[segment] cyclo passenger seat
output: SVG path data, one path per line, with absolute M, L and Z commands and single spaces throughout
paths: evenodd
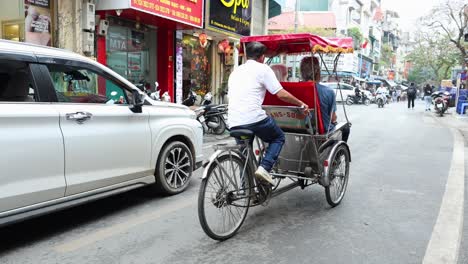
M 254 135 L 253 131 L 246 129 L 235 129 L 230 131 L 230 136 L 235 138 L 239 140 L 248 140 L 255 136 Z
M 285 106 L 296 106 L 280 100 L 277 96 L 267 92 L 263 104 L 264 109 L 276 122 L 281 129 L 286 132 L 292 132 L 307 133 L 307 128 L 305 123 L 304 125 L 304 120 L 305 116 L 302 114 L 298 115 L 286 112 Z M 315 82 L 281 82 L 282 87 L 291 94 L 309 106 L 309 108 L 317 118 L 312 118 L 311 122 L 314 128 L 314 132 L 318 132 L 320 134 L 325 134 L 324 124 L 323 124 L 318 93 Z

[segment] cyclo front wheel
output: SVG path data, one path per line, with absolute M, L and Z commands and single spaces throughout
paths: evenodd
M 251 197 L 250 181 L 248 175 L 251 171 L 247 167 L 244 174 L 245 161 L 235 154 L 223 154 L 216 158 L 214 162 L 207 168 L 207 177 L 202 180 L 198 200 L 198 210 L 199 220 L 203 230 L 210 238 L 221 241 L 225 240 L 235 235 L 243 223 L 247 215 Z
M 330 167 L 329 175 L 330 181 L 330 185 L 325 188 L 326 199 L 329 205 L 333 207 L 337 206 L 342 200 L 346 191 L 347 186 L 349 177 L 349 169 L 350 155 L 345 145 L 340 145 L 335 151 L 332 157 Z

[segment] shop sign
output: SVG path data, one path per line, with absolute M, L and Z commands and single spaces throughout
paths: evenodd
M 359 77 L 363 78 L 367 78 L 370 76 L 372 69 L 372 61 L 366 58 L 367 57 L 360 56 L 360 58 Z
M 250 35 L 250 31 L 252 15 L 252 0 L 207 0 L 207 3 L 209 3 L 206 22 L 206 28 L 210 28 L 210 29 L 226 31 L 235 35 L 248 36 Z
M 173 20 L 200 28 L 202 28 L 203 16 L 203 0 L 131 0 L 131 8 L 136 9 L 172 20 Z
M 110 51 L 127 51 L 127 41 L 126 39 L 122 39 L 117 37 L 112 37 L 112 36 L 108 38 L 109 43 L 108 48 Z
M 176 64 L 176 95 L 176 103 L 182 103 L 183 101 L 183 57 L 182 36 L 182 32 L 178 31 L 176 33 L 177 42 L 176 43 L 176 54 L 175 58 Z
M 50 0 L 24 0 L 25 16 L 25 42 L 37 44 L 42 45 L 51 46 L 51 23 Z
M 346 72 L 357 73 L 358 65 L 358 60 L 354 53 L 350 53 L 348 54 L 341 54 L 339 59 L 338 59 L 336 71 L 339 72 Z M 321 70 L 322 72 L 326 72 L 328 68 L 329 73 L 333 73 L 334 67 L 335 54 L 323 54 L 322 57 Z
M 394 80 L 395 78 L 395 71 L 391 70 L 389 70 L 387 74 L 387 79 L 390 80 Z

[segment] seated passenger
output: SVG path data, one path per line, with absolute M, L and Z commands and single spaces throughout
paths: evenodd
M 285 82 L 287 81 L 288 73 L 286 65 L 282 64 L 275 64 L 270 66 L 279 82 Z
M 303 81 L 315 81 L 317 92 L 319 97 L 322 119 L 324 125 L 327 132 L 332 131 L 335 127 L 337 123 L 337 119 L 336 110 L 337 110 L 336 103 L 335 93 L 332 89 L 325 86 L 319 83 L 321 76 L 321 72 L 319 62 L 316 57 L 307 56 L 303 58 L 300 64 L 300 71 Z M 346 126 L 342 131 L 342 140 L 347 142 L 350 132 L 349 126 Z

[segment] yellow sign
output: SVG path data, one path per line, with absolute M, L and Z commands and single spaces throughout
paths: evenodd
M 233 6 L 234 6 L 233 10 L 233 14 L 236 14 L 237 10 L 237 9 L 240 5 L 244 9 L 249 7 L 249 0 L 230 0 L 228 1 L 224 0 L 220 0 L 223 5 L 229 8 Z

